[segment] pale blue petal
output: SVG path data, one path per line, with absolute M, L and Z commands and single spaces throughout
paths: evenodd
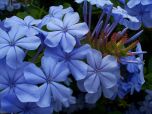
M 39 68 L 34 64 L 30 63 L 32 64 L 29 64 L 26 68 L 25 66 L 24 72 L 24 76 L 27 82 L 28 81 L 29 83 L 36 84 L 40 84 L 46 82 L 46 78 L 45 75 L 40 68 Z
M 59 19 L 55 18 L 51 18 L 49 23 L 47 24 L 47 28 L 52 31 L 59 30 L 57 31 L 62 30 L 63 26 L 63 22 Z
M 92 51 L 88 54 L 87 58 L 87 62 L 91 67 L 95 69 L 96 68 L 101 68 L 102 60 L 102 56 L 101 52 L 98 51 L 94 49 L 92 49 Z
M 15 47 L 11 47 L 8 52 L 6 57 L 6 61 L 7 65 L 8 65 L 12 68 L 16 68 L 22 63 L 25 56 L 25 54 L 23 50 L 16 46 Z
M 69 27 L 79 22 L 80 18 L 78 13 L 69 13 L 65 14 L 63 21 L 64 27 Z
M 141 0 L 130 0 L 127 4 L 129 8 L 132 8 L 137 5 L 140 4 Z
M 18 84 L 20 85 L 16 85 L 15 92 L 18 99 L 22 102 L 35 102 L 39 101 L 40 97 L 40 95 L 38 87 L 33 85 L 27 84 Z
M 72 59 L 84 59 L 88 56 L 87 55 L 91 50 L 90 46 L 87 44 L 84 45 L 78 48 L 74 48 L 76 49 L 74 50 L 70 53 Z
M 119 66 L 117 62 L 117 60 L 114 56 L 108 55 L 109 56 L 105 56 L 102 60 L 102 62 L 101 69 L 102 67 L 102 72 L 111 72 L 112 73 L 114 71 L 118 70 L 119 72 Z
M 88 33 L 89 29 L 86 23 L 79 23 L 74 25 L 73 25 L 68 28 L 69 29 L 68 32 L 69 33 L 73 36 L 75 36 L 77 38 L 81 38 Z
M 99 75 L 93 74 L 95 75 L 88 76 L 88 77 L 84 82 L 84 86 L 87 92 L 90 93 L 96 93 L 98 90 L 100 86 L 100 80 L 98 76 Z
M 88 93 L 86 94 L 85 99 L 87 103 L 94 104 L 98 101 L 101 96 L 102 92 L 101 91 L 101 87 L 100 90 L 99 88 L 97 92 L 92 94 Z
M 152 0 L 141 0 L 141 4 L 143 5 L 147 5 L 152 4 Z
M 62 49 L 58 46 L 59 47 L 53 48 L 46 48 L 45 53 L 44 51 L 44 55 L 48 57 L 52 57 L 54 59 L 58 61 L 62 61 L 65 57 L 65 54 Z
M 63 103 L 64 102 L 68 102 L 68 100 L 72 93 L 72 91 L 68 88 L 58 83 L 52 82 L 51 87 L 51 92 L 54 100 L 56 101 L 56 100 Z
M 58 45 L 61 40 L 63 36 L 63 35 L 64 34 L 59 31 L 54 31 L 56 32 L 52 32 L 48 33 L 48 34 L 45 40 L 44 41 L 45 44 L 50 47 L 54 47 L 58 46 Z
M 0 43 L 0 59 L 4 58 L 7 54 L 10 48 L 11 47 L 4 44 L 2 48 L 1 46 L 2 46 Z
M 53 81 L 57 82 L 61 82 L 66 80 L 68 76 L 69 72 L 69 70 L 64 64 L 66 63 L 62 62 L 58 62 L 54 68 L 55 69 L 51 72 L 53 72 L 52 79 Z
M 54 71 L 54 69 L 57 63 L 58 62 L 53 59 L 54 58 L 48 57 L 44 57 L 46 56 L 42 57 L 41 62 L 41 66 L 43 70 L 45 73 L 45 75 L 49 76 L 53 76 L 52 75 Z
M 114 87 L 117 83 L 117 77 L 114 73 L 113 75 L 113 72 L 101 72 L 99 76 L 100 76 L 100 80 L 102 84 L 103 87 L 106 88 L 110 88 Z
M 50 86 L 46 83 L 42 85 L 39 87 L 40 97 L 40 99 L 37 103 L 38 106 L 43 107 L 49 107 L 51 103 L 51 90 Z
M 24 25 L 25 24 L 23 20 L 20 18 L 16 16 L 14 16 L 10 18 L 6 18 L 4 22 L 4 26 L 6 27 L 10 27 L 14 26 L 14 24 L 20 25 Z
M 64 34 L 61 40 L 61 45 L 64 51 L 68 53 L 72 51 L 76 43 L 76 42 L 75 38 L 68 33 L 65 33 L 65 36 Z
M 81 61 L 77 60 L 72 60 L 68 63 L 70 71 L 71 72 L 75 79 L 76 80 L 81 80 L 85 78 L 87 74 L 88 65 Z
M 4 40 L 9 41 L 9 36 L 5 31 L 0 28 L 0 38 L 2 39 L 6 39 Z
M 21 39 L 16 42 L 16 45 L 24 49 L 30 50 L 34 50 L 38 48 L 41 43 L 41 42 L 40 38 L 39 38 L 35 36 L 28 36 L 30 37 L 26 37 Z

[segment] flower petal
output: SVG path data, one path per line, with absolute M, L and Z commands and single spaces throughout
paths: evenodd
M 69 68 L 72 74 L 76 80 L 81 80 L 85 78 L 87 74 L 88 65 L 81 61 L 77 60 L 72 60 L 68 63 L 69 67 Z
M 15 47 L 11 47 L 8 52 L 6 56 L 6 61 L 7 65 L 8 65 L 12 68 L 16 69 L 22 62 L 25 56 L 25 54 L 23 50 L 16 46 Z
M 26 68 L 25 66 L 24 72 L 24 76 L 26 80 L 30 83 L 35 84 L 39 84 L 44 83 L 46 78 L 44 74 L 41 70 L 41 69 L 36 66 L 37 65 L 30 63 L 32 64 L 29 64 Z
M 63 21 L 64 25 L 64 27 L 70 27 L 70 26 L 75 24 L 79 22 L 80 18 L 78 13 L 72 13 L 74 12 L 65 14 Z
M 64 34 L 61 41 L 61 45 L 64 51 L 68 53 L 72 51 L 76 43 L 76 41 L 74 37 L 67 33 L 65 33 L 65 36 Z
M 45 57 L 42 57 L 41 61 L 41 65 L 43 70 L 47 76 L 51 76 L 50 75 L 52 76 L 53 73 L 56 65 L 57 64 L 57 60 L 56 62 L 53 58 L 44 56 Z
M 56 81 L 57 82 L 65 81 L 66 80 L 69 73 L 69 72 L 68 68 L 64 65 L 66 63 L 62 62 L 58 62 L 54 68 L 53 75 L 52 76 L 52 80 Z M 64 66 L 64 67 L 63 68 L 63 66 Z
M 38 87 L 33 85 L 27 84 L 20 84 L 16 86 L 15 91 L 17 98 L 22 102 L 35 102 L 39 101 L 40 97 L 39 91 Z
M 68 100 L 70 97 L 72 93 L 72 91 L 68 88 L 58 83 L 54 82 L 52 82 L 51 86 L 51 90 L 52 96 L 55 102 L 56 100 L 63 103 L 65 102 L 68 102 Z
M 69 33 L 73 36 L 75 36 L 77 38 L 81 38 L 88 33 L 89 29 L 86 23 L 81 23 L 73 25 L 68 28 L 69 29 L 68 32 Z
M 46 83 L 44 84 L 43 85 L 39 87 L 39 92 L 41 93 L 40 98 L 40 99 L 37 103 L 38 106 L 43 107 L 49 107 L 51 103 L 51 90 L 50 86 Z
M 28 36 L 30 37 L 26 37 L 21 39 L 16 42 L 16 45 L 25 49 L 30 50 L 34 50 L 38 48 L 41 42 L 40 38 L 39 38 L 35 36 Z
M 54 47 L 58 46 L 59 42 L 60 42 L 62 37 L 63 37 L 63 33 L 62 33 L 58 31 L 54 32 L 52 32 L 48 33 L 48 34 L 45 40 L 44 41 L 45 44 L 50 47 Z
M 112 73 L 110 72 L 101 72 L 100 75 L 100 80 L 102 84 L 103 87 L 104 85 L 104 88 L 110 88 L 114 87 L 117 83 L 117 77 L 114 73 L 113 75 L 113 71 Z
M 89 45 L 87 44 L 85 45 L 84 45 L 72 51 L 71 54 L 70 54 L 72 59 L 82 59 L 86 58 L 87 54 L 89 53 L 91 49 Z
M 47 28 L 52 31 L 59 30 L 57 31 L 61 31 L 63 27 L 63 22 L 59 19 L 55 18 L 51 18 L 49 23 L 47 24 Z
M 85 97 L 86 102 L 88 103 L 95 104 L 97 101 L 97 99 L 98 101 L 101 96 L 102 92 L 101 93 L 101 88 L 99 89 L 98 90 L 96 93 L 92 93 L 91 95 L 91 93 L 87 93 Z
M 84 81 L 84 86 L 87 92 L 90 93 L 96 93 L 98 90 L 100 86 L 100 80 L 98 75 L 95 74 L 90 76 Z

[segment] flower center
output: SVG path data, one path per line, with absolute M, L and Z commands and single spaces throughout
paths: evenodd
M 68 29 L 67 27 L 64 27 L 62 31 L 65 33 L 69 30 Z
M 9 84 L 10 88 L 12 88 L 16 87 L 16 83 L 14 82 L 10 82 Z
M 65 60 L 68 61 L 71 59 L 71 55 L 67 53 L 66 55 L 65 53 Z
M 10 46 L 15 46 L 15 42 L 12 41 L 10 42 L 9 43 Z

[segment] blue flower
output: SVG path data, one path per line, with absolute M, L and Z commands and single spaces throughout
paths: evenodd
M 101 53 L 95 50 L 91 50 L 93 51 L 88 55 L 87 62 L 89 65 L 87 76 L 84 82 L 84 86 L 87 92 L 89 93 L 93 93 L 97 92 L 99 87 L 101 86 L 103 88 L 111 88 L 115 86 L 116 86 L 118 77 L 116 72 L 120 73 L 119 72 L 119 67 L 117 61 L 114 57 L 109 55 L 104 57 L 103 59 Z
M 86 96 L 86 102 L 90 103 L 94 103 L 100 98 L 102 91 L 103 93 L 103 95 L 107 98 L 112 98 L 114 95 L 116 91 L 115 91 L 117 88 L 117 82 L 120 76 L 118 63 L 114 57 L 109 55 L 102 58 L 102 56 L 100 52 L 92 49 L 92 50 L 88 55 L 87 59 L 87 63 L 89 64 L 87 72 L 87 76 L 84 80 L 80 80 L 78 83 L 79 88 L 83 88 L 85 89 L 81 91 L 85 91 L 89 93 Z
M 21 7 L 21 3 L 19 3 L 15 0 L 0 0 L 0 10 L 4 10 L 7 9 L 9 11 L 13 11 L 15 9 L 19 9 Z
M 135 56 L 128 56 L 126 57 L 122 57 L 121 59 L 121 63 L 124 65 L 126 65 L 128 72 L 133 73 L 138 73 L 139 72 L 139 68 L 138 65 L 141 64 L 136 58 Z
M 150 0 L 129 0 L 129 2 L 127 4 L 129 8 L 132 8 L 140 4 L 143 5 L 148 5 L 152 4 L 152 1 Z
M 152 10 L 151 6 L 152 8 L 152 4 L 150 5 L 145 5 L 140 4 L 136 5 L 136 6 L 132 8 L 126 7 L 126 11 L 127 11 L 129 15 L 135 16 L 139 21 L 139 22 L 133 25 L 132 24 L 128 24 L 126 23 L 127 26 L 132 26 L 135 30 L 140 28 L 142 24 L 146 27 L 149 28 L 151 28 L 152 26 L 152 20 L 151 22 L 152 19 L 151 14 Z
M 0 59 L 7 57 L 6 58 L 6 62 L 9 66 L 13 68 L 17 68 L 23 60 L 25 56 L 25 54 L 23 50 L 24 49 L 29 50 L 33 50 L 37 49 L 41 42 L 39 38 L 35 36 L 31 36 L 27 37 L 25 36 L 26 32 L 22 29 L 19 27 L 13 27 L 8 33 L 1 29 L 0 30 Z
M 4 63 L 4 61 L 1 61 L 0 64 L 0 94 L 2 100 L 3 98 L 3 97 L 7 96 L 8 94 L 8 96 L 12 94 L 16 96 L 21 102 L 35 102 L 39 101 L 40 97 L 39 91 L 37 86 L 31 84 L 25 81 L 24 77 L 23 72 L 24 69 L 27 64 L 28 63 L 23 63 L 20 67 L 15 70 L 11 68 Z
M 19 28 L 25 30 L 27 36 L 35 35 L 39 33 L 40 32 L 36 29 L 35 25 L 37 25 L 42 21 L 40 20 L 36 20 L 32 17 L 30 16 L 26 16 L 23 21 L 21 18 L 14 16 L 10 18 L 6 18 L 4 22 L 4 26 L 8 28 L 11 27 L 15 26 L 13 25 L 18 26 L 22 28 Z
M 60 47 L 54 48 L 47 48 L 45 52 L 45 56 L 51 57 L 59 61 L 62 66 L 63 67 L 67 67 L 72 75 L 75 79 L 76 80 L 80 80 L 85 78 L 86 77 L 88 65 L 84 62 L 81 60 L 83 60 L 87 57 L 86 56 L 90 49 L 90 46 L 89 45 L 85 45 L 78 48 L 75 48 L 72 52 L 68 53 L 64 52 Z
M 43 57 L 41 63 L 41 68 L 39 68 L 35 65 L 31 63 L 31 64 L 26 67 L 24 71 L 24 76 L 27 81 L 33 84 L 40 84 L 39 89 L 39 93 L 41 94 L 41 98 L 40 99 L 38 103 L 37 101 L 38 106 L 43 107 L 48 107 L 53 105 L 53 108 L 55 108 L 57 104 L 57 106 L 63 105 L 63 106 L 67 107 L 75 102 L 75 99 L 71 96 L 72 94 L 72 90 L 68 88 L 59 82 L 64 82 L 67 78 L 69 71 L 67 68 L 62 66 L 61 64 L 49 57 Z
M 112 12 L 113 17 L 115 18 L 116 22 L 118 22 L 123 25 L 131 29 L 135 29 L 139 27 L 137 26 L 141 25 L 139 24 L 139 20 L 135 17 L 133 16 L 135 15 L 131 16 L 131 14 L 129 14 L 126 10 L 122 9 L 119 5 L 117 8 L 113 7 Z
M 55 18 L 52 18 L 50 22 L 47 24 L 47 28 L 52 31 L 50 32 L 49 32 L 47 37 L 46 37 L 45 41 L 44 41 L 47 46 L 52 47 L 56 47 L 60 44 L 64 51 L 68 53 L 71 52 L 76 44 L 76 39 L 80 40 L 83 36 L 87 34 L 88 30 L 88 27 L 86 23 L 78 23 L 79 21 L 79 17 L 78 13 L 69 13 L 65 14 L 65 15 L 63 19 L 63 21 L 59 19 Z
M 39 26 L 41 27 L 45 25 L 51 21 L 51 18 L 55 18 L 62 19 L 63 15 L 70 12 L 73 12 L 73 8 L 69 7 L 70 8 L 63 9 L 63 6 L 61 5 L 59 6 L 51 6 L 49 9 L 49 14 L 43 17 L 42 21 Z
M 21 5 L 21 3 L 19 3 L 15 0 L 8 0 L 8 4 L 6 8 L 7 10 L 11 12 L 12 11 L 15 9 L 20 9 Z
M 5 10 L 5 8 L 8 4 L 8 0 L 0 0 L 0 10 Z
M 52 108 L 50 107 L 41 108 L 36 105 L 36 103 L 29 102 L 27 103 L 23 103 L 18 100 L 16 96 L 12 95 L 8 95 L 10 96 L 6 96 L 2 99 L 1 103 L 2 107 L 2 111 L 7 113 L 11 113 L 26 114 L 51 114 L 52 112 Z

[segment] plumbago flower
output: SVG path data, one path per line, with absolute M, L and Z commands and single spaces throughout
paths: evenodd
M 128 71 L 125 73 L 123 73 L 128 75 L 126 79 L 126 76 L 122 76 L 125 78 L 121 78 L 121 80 L 119 84 L 122 86 L 119 86 L 119 93 L 120 93 L 119 95 L 122 99 L 127 93 L 131 92 L 129 93 L 133 94 L 135 89 L 138 93 L 141 89 L 142 84 L 143 85 L 145 81 L 144 79 L 143 66 L 144 66 L 143 63 L 143 53 L 146 53 L 142 51 L 141 46 L 138 42 L 136 50 L 138 52 L 134 53 L 134 52 L 131 54 L 135 54 L 139 56 L 137 58 L 134 56 L 123 58 L 121 58 L 121 63 L 126 66 Z
M 67 53 L 62 50 L 63 49 L 59 47 L 53 48 L 47 48 L 44 54 L 45 54 L 45 56 L 51 57 L 56 60 L 59 61 L 62 66 L 63 67 L 67 67 L 65 68 L 69 69 L 70 73 L 71 73 L 75 80 L 80 80 L 85 78 L 86 77 L 88 65 L 85 62 L 81 61 L 85 59 L 87 54 L 90 50 L 90 46 L 86 44 L 86 45 L 81 46 L 72 50 L 72 52 L 68 53 Z
M 51 114 L 52 112 L 52 108 L 50 107 L 41 108 L 36 105 L 36 103 L 23 103 L 18 100 L 16 96 L 12 95 L 8 95 L 10 96 L 6 96 L 2 99 L 1 103 L 2 109 L 3 112 L 10 113 L 15 112 L 13 113 L 24 114 Z
M 127 4 L 129 8 L 132 8 L 140 4 L 143 5 L 147 5 L 152 4 L 152 1 L 150 0 L 129 0 L 129 2 Z
M 21 64 L 25 56 L 25 51 L 24 53 L 23 49 L 30 50 L 34 50 L 38 48 L 41 42 L 39 38 L 35 36 L 25 36 L 26 32 L 22 29 L 19 27 L 15 27 L 11 28 L 11 30 L 7 32 L 1 29 L 0 30 L 0 59 L 1 59 L 5 58 L 6 60 L 7 65 L 11 66 L 10 67 L 15 69 L 16 68 Z
M 141 27 L 142 23 L 145 27 L 150 28 L 152 27 L 152 20 L 151 22 L 152 18 L 151 16 L 152 8 L 152 2 L 151 4 L 143 5 L 141 4 L 143 3 L 139 3 L 139 4 L 135 6 L 130 8 L 129 5 L 125 8 L 128 13 L 129 14 L 133 16 L 138 17 L 136 18 L 140 21 L 137 23 L 133 25 L 135 26 L 133 26 L 135 30 L 139 29 Z M 130 26 L 129 22 L 128 25 L 126 22 L 126 25 Z
M 31 64 L 26 67 L 24 71 L 24 76 L 27 81 L 33 84 L 38 85 L 36 84 L 41 84 L 39 87 L 39 92 L 41 97 L 40 99 L 37 103 L 38 106 L 42 107 L 46 107 L 53 106 L 54 110 L 57 108 L 59 108 L 60 105 L 65 107 L 69 107 L 71 103 L 72 104 L 75 103 L 75 98 L 71 96 L 72 94 L 72 90 L 61 84 L 60 82 L 64 82 L 67 78 L 67 76 L 69 72 L 67 68 L 62 66 L 62 65 L 53 59 L 49 57 L 43 57 L 41 61 L 41 68 L 39 68 L 35 65 L 31 63 Z
M 0 99 L 4 99 L 2 98 L 6 96 L 8 95 L 8 96 L 12 94 L 16 96 L 18 100 L 19 99 L 22 102 L 35 102 L 39 101 L 40 97 L 39 90 L 37 86 L 33 85 L 28 82 L 25 81 L 23 71 L 25 67 L 27 64 L 28 63 L 23 63 L 21 66 L 16 69 L 15 70 L 6 65 L 4 61 L 0 61 L 0 73 L 1 71 L 0 76 L 0 97 L 1 95 Z
M 22 5 L 15 0 L 0 0 L 0 10 L 4 10 L 7 9 L 9 11 L 13 11 L 15 9 L 19 9 L 21 6 Z
M 118 87 L 116 87 L 118 79 L 119 79 L 120 75 L 119 65 L 118 64 L 116 58 L 110 55 L 108 55 L 102 58 L 102 54 L 99 51 L 92 49 L 92 51 L 88 54 L 87 59 L 87 63 L 89 64 L 87 72 L 87 75 L 85 79 L 78 82 L 79 88 L 83 88 L 82 86 L 82 82 L 84 86 L 84 90 L 89 93 L 86 96 L 86 101 L 90 103 L 94 103 L 100 98 L 102 91 L 104 95 L 104 96 L 108 98 L 112 98 L 115 93 L 114 89 Z M 92 99 L 93 95 L 95 97 Z
M 20 27 L 22 27 L 19 29 L 23 29 L 26 33 L 27 36 L 36 35 L 39 33 L 39 32 L 35 26 L 36 25 L 37 25 L 41 22 L 40 18 L 39 20 L 35 20 L 34 18 L 30 16 L 26 16 L 23 21 L 21 18 L 14 16 L 10 18 L 6 18 L 4 22 L 5 27 L 8 28 L 15 26 L 13 25 L 15 24 Z
M 49 32 L 44 42 L 47 46 L 52 47 L 56 47 L 60 44 L 64 51 L 68 53 L 71 52 L 76 44 L 76 40 L 78 39 L 79 40 L 85 35 L 86 35 L 88 31 L 88 27 L 86 23 L 78 23 L 79 21 L 79 17 L 78 13 L 67 13 L 66 15 L 65 13 L 63 20 L 61 20 L 57 18 L 52 18 L 51 21 L 47 24 L 47 28 L 52 32 Z
M 42 21 L 39 25 L 39 27 L 42 27 L 51 21 L 51 18 L 55 18 L 62 19 L 63 15 L 70 12 L 73 12 L 73 8 L 69 7 L 70 8 L 63 9 L 63 6 L 61 5 L 59 6 L 51 6 L 49 9 L 49 14 L 43 17 Z
M 129 29 L 134 29 L 138 28 L 139 30 L 139 24 L 140 26 L 139 21 L 136 17 L 133 16 L 135 15 L 131 16 L 126 10 L 123 9 L 119 6 L 118 5 L 116 9 L 115 6 L 112 10 L 112 14 L 116 22 L 118 22 L 126 27 L 131 28 Z

